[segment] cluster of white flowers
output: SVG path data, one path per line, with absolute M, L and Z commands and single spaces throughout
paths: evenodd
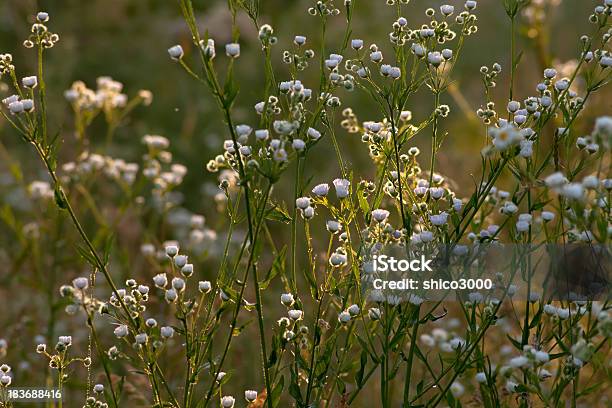
M 42 47 L 43 49 L 52 48 L 59 40 L 59 35 L 55 33 L 50 32 L 45 24 L 49 21 L 49 14 L 46 12 L 38 12 L 36 15 L 36 21 L 32 24 L 30 37 L 24 41 L 23 45 L 27 48 L 32 48 L 36 46 Z
M 61 167 L 63 174 L 62 181 L 85 181 L 89 176 L 94 176 L 99 173 L 104 175 L 111 179 L 124 183 L 128 186 L 134 184 L 139 171 L 139 165 L 136 163 L 129 163 L 124 160 L 85 151 L 79 156 L 75 162 L 66 162 Z
M 108 116 L 119 115 L 118 111 L 129 108 L 131 102 L 126 94 L 122 92 L 124 85 L 108 76 L 97 77 L 96 82 L 97 86 L 96 90 L 91 89 L 82 81 L 75 81 L 70 88 L 64 92 L 64 96 L 68 102 L 70 102 L 75 112 L 87 116 L 84 119 L 84 125 L 88 125 L 99 112 L 103 112 Z M 146 90 L 140 90 L 132 103 L 141 103 L 146 106 L 151 105 L 153 98 L 152 92 Z

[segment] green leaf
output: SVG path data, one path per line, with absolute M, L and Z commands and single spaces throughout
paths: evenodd
M 95 258 L 89 249 L 84 247 L 78 244 L 76 248 L 79 253 L 93 268 L 97 268 L 97 263 Z
M 300 388 L 298 384 L 298 379 L 297 374 L 293 368 L 291 368 L 291 383 L 289 387 L 289 392 L 292 397 L 296 400 L 297 404 L 297 406 L 301 406 L 303 405 L 303 401 Z
M 113 243 L 114 243 L 114 235 L 112 234 L 110 235 L 109 235 L 106 241 L 103 255 L 103 259 L 104 265 L 107 265 L 109 261 Z
M 356 383 L 359 388 L 361 388 L 363 384 L 363 380 L 364 376 L 365 368 L 367 364 L 367 354 L 368 354 L 364 349 L 361 353 L 360 360 L 360 365 L 359 369 L 356 374 Z
M 286 251 L 288 247 L 284 246 L 275 258 L 263 281 L 260 282 L 260 289 L 265 290 L 269 285 L 274 278 L 280 274 L 283 275 L 286 268 Z
M 265 218 L 268 220 L 280 222 L 288 224 L 292 221 L 292 217 L 289 214 L 288 210 L 284 206 L 273 204 L 273 206 L 266 211 Z
M 278 406 L 284 387 L 284 376 L 281 376 L 279 381 L 272 391 L 271 399 L 272 401 L 272 406 Z
M 68 204 L 67 199 L 64 192 L 60 185 L 56 185 L 56 187 L 54 193 L 55 202 L 60 209 L 64 210 L 68 208 Z

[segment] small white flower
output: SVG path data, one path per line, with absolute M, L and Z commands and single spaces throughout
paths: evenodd
M 353 39 L 351 42 L 351 47 L 356 50 L 362 49 L 364 44 L 363 40 L 359 39 Z
M 290 319 L 295 321 L 300 320 L 301 320 L 303 315 L 303 311 L 301 310 L 293 309 L 288 311 L 288 315 Z
M 382 314 L 379 308 L 370 308 L 368 312 L 368 315 L 370 319 L 375 321 L 380 319 Z
M 543 211 L 541 214 L 542 219 L 547 222 L 550 221 L 551 221 L 555 218 L 555 214 L 549 211 Z
M 37 21 L 44 23 L 49 21 L 49 14 L 46 12 L 41 12 L 43 11 L 39 12 L 38 12 L 36 16 Z
M 351 319 L 351 315 L 346 311 L 342 311 L 338 316 L 338 319 L 340 323 L 344 324 L 348 323 Z
M 552 174 L 545 178 L 545 183 L 547 187 L 553 188 L 557 188 L 562 186 L 568 182 L 567 178 L 560 172 L 557 172 Z
M 154 276 L 153 279 L 155 286 L 160 288 L 164 288 L 167 284 L 168 283 L 167 276 L 165 273 L 161 273 Z
M 294 38 L 294 43 L 299 46 L 304 45 L 306 42 L 306 38 L 305 36 L 297 35 Z
M 545 369 L 541 369 L 538 374 L 540 380 L 545 380 L 551 377 L 552 377 L 552 375 L 549 371 Z
M 536 361 L 540 363 L 544 363 L 549 361 L 550 357 L 548 353 L 544 351 L 539 350 L 535 352 L 534 356 Z
M 321 136 L 321 133 L 317 130 L 313 128 L 309 128 L 307 132 L 308 137 L 314 140 L 318 140 Z
M 330 256 L 329 261 L 330 265 L 336 267 L 340 267 L 346 265 L 347 261 L 347 257 L 344 253 L 335 252 Z
M 588 189 L 597 189 L 597 186 L 598 188 L 600 182 L 596 175 L 590 175 L 583 178 L 582 183 L 583 186 Z
M 507 108 L 510 113 L 514 113 L 520 109 L 520 103 L 516 101 L 510 101 L 507 106 Z
M 286 341 L 290 341 L 295 338 L 295 334 L 293 331 L 289 330 L 288 330 L 284 332 L 283 337 Z
M 540 293 L 536 292 L 530 292 L 528 298 L 529 302 L 533 302 L 532 303 L 539 301 L 541 298 L 541 297 Z
M 451 5 L 442 5 L 440 8 L 441 13 L 445 16 L 450 16 L 454 11 L 454 7 Z
M 483 372 L 478 372 L 475 377 L 475 378 L 477 382 L 482 384 L 487 382 L 486 374 Z
M 179 292 L 185 289 L 185 280 L 179 277 L 175 277 L 174 279 L 173 277 L 171 284 L 172 288 Z
M 428 62 L 435 67 L 438 67 L 442 62 L 443 58 L 440 52 L 436 51 L 432 52 L 429 52 L 427 58 Z
M 350 183 L 348 180 L 344 179 L 334 179 L 333 182 L 336 192 L 337 197 L 341 199 L 348 197 L 349 193 L 349 189 Z
M 459 398 L 460 397 L 464 394 L 465 390 L 464 386 L 460 383 L 456 381 L 451 384 L 450 389 L 451 393 L 455 398 Z
M 328 184 L 324 183 L 316 185 L 312 190 L 312 193 L 320 197 L 325 197 L 328 193 L 330 188 Z
M 543 308 L 544 313 L 550 316 L 556 316 L 557 314 L 557 308 L 554 306 L 550 304 L 546 304 Z
M 560 192 L 560 194 L 571 199 L 578 200 L 584 198 L 584 188 L 582 184 L 578 183 L 570 183 L 563 186 Z
M 178 246 L 174 245 L 169 245 L 165 247 L 165 252 L 167 256 L 172 257 L 176 256 L 178 253 Z
M 240 55 L 240 45 L 237 43 L 230 43 L 225 45 L 226 55 L 229 57 L 234 58 L 238 58 Z
M 375 51 L 370 53 L 370 58 L 372 62 L 376 63 L 380 63 L 383 59 L 383 57 L 382 52 L 378 51 Z
M 210 60 L 214 59 L 216 55 L 215 44 L 214 40 L 212 39 L 208 39 L 205 44 L 203 39 L 202 41 L 201 39 L 200 46 L 203 51 L 205 57 Z
M 525 367 L 529 365 L 529 360 L 527 357 L 523 356 L 519 356 L 512 358 L 508 363 L 509 366 L 515 368 L 520 368 Z
M 185 264 L 181 269 L 181 274 L 186 277 L 188 277 L 192 276 L 194 271 L 194 267 L 193 264 Z
M 166 301 L 171 303 L 175 301 L 177 299 L 178 295 L 176 290 L 174 289 L 170 289 L 166 291 L 165 292 L 165 297 Z
M 453 207 L 454 211 L 458 212 L 461 211 L 463 203 L 462 200 L 455 198 L 453 198 Z
M 377 209 L 372 211 L 372 216 L 375 221 L 379 223 L 381 223 L 387 219 L 390 213 L 386 210 L 382 209 Z
M 31 99 L 23 99 L 21 102 L 23 106 L 24 111 L 27 112 L 33 112 L 34 110 L 34 101 Z
M 326 228 L 330 233 L 334 234 L 338 232 L 342 229 L 342 226 L 338 221 L 334 220 L 328 220 L 326 223 Z
M 411 47 L 412 52 L 418 57 L 424 57 L 427 51 L 425 47 L 420 44 L 416 43 L 413 43 Z
M 519 155 L 522 157 L 527 158 L 532 156 L 533 154 L 533 141 L 525 139 L 520 141 L 520 150 Z
M 549 68 L 544 70 L 544 77 L 548 79 L 552 79 L 553 78 L 557 75 L 557 71 L 555 69 Z
M 221 406 L 224 408 L 233 408 L 235 403 L 235 398 L 231 396 L 223 396 L 221 399 Z
M 160 333 L 163 338 L 169 338 L 173 337 L 174 333 L 174 329 L 172 327 L 168 326 L 162 326 L 160 329 Z
M 139 333 L 141 334 L 137 334 L 135 337 L 136 344 L 141 345 L 146 344 L 148 340 L 148 335 L 145 333 Z
M 434 237 L 432 232 L 430 231 L 422 231 L 419 235 L 421 241 L 425 243 L 427 243 L 433 241 Z
M 246 390 L 244 394 L 245 395 L 245 399 L 249 402 L 252 402 L 256 400 L 258 395 L 257 391 L 251 390 Z
M 58 343 L 60 343 L 67 347 L 72 345 L 72 337 L 70 336 L 59 336 L 58 339 Z
M 183 58 L 184 54 L 184 53 L 183 49 L 181 45 L 174 45 L 168 49 L 168 53 L 173 60 L 177 61 Z
M 199 281 L 198 284 L 198 290 L 203 293 L 209 293 L 212 287 L 212 285 L 210 281 Z
M 21 113 L 24 112 L 25 109 L 23 103 L 20 101 L 15 101 L 17 102 L 13 102 L 8 105 L 8 108 L 11 114 L 16 115 Z
M 301 197 L 296 199 L 296 207 L 302 210 L 303 210 L 309 207 L 311 203 L 311 201 L 309 197 Z
M 565 79 L 562 79 L 554 83 L 555 88 L 560 91 L 563 91 L 569 88 L 570 82 L 569 84 L 569 80 Z
M 29 88 L 31 89 L 36 87 L 38 83 L 37 77 L 35 76 L 27 76 L 22 79 L 22 83 L 24 87 Z
M 566 308 L 557 308 L 556 313 L 560 320 L 567 320 L 570 316 L 570 310 Z
M 119 325 L 121 326 L 117 326 L 114 330 L 114 335 L 118 338 L 122 338 L 128 335 L 128 327 L 125 325 Z
M 514 393 L 516 390 L 518 386 L 519 385 L 515 382 L 511 380 L 508 380 L 505 385 L 506 390 L 511 393 Z
M 236 132 L 238 136 L 239 137 L 244 138 L 242 137 L 247 137 L 251 134 L 253 129 L 249 125 L 243 124 L 241 124 L 236 126 Z
M 599 145 L 596 143 L 591 143 L 586 146 L 586 151 L 587 149 L 588 153 L 593 154 L 597 153 L 599 149 Z M 23 100 L 22 103 L 25 103 L 26 100 Z M 25 110 L 25 106 L 24 104 L 24 108 Z
M 441 226 L 446 224 L 447 222 L 448 217 L 448 213 L 444 212 L 439 213 L 441 214 L 433 215 L 429 215 L 429 218 L 431 222 L 434 226 Z
M 445 189 L 441 187 L 431 187 L 429 190 L 430 195 L 432 199 L 438 200 L 443 197 L 444 193 L 445 193 Z
M 471 10 L 475 9 L 477 5 L 477 1 L 475 0 L 467 0 L 465 3 L 465 7 L 467 10 Z
M 434 347 L 436 343 L 435 338 L 432 336 L 428 334 L 422 334 L 419 338 L 420 342 L 426 346 L 429 347 Z
M 506 125 L 499 128 L 491 128 L 489 132 L 490 135 L 493 139 L 493 144 L 498 151 L 504 151 L 510 146 L 518 142 L 522 139 L 522 135 L 514 126 L 510 125 Z
M 89 283 L 88 279 L 84 277 L 79 277 L 73 280 L 73 285 L 76 289 L 83 290 L 87 288 Z
M 455 350 L 462 348 L 466 343 L 464 339 L 459 337 L 453 337 L 455 338 L 451 339 L 449 343 L 452 349 Z
M 357 75 L 361 78 L 367 78 L 369 75 L 369 69 L 366 67 L 362 67 L 357 70 Z
M 174 264 L 179 268 L 181 268 L 187 264 L 188 258 L 186 255 L 178 255 L 174 257 Z
M 528 222 L 524 221 L 519 221 L 516 223 L 516 227 L 517 231 L 522 233 L 528 231 L 530 227 L 530 225 Z
M 602 56 L 600 60 L 599 61 L 600 65 L 604 68 L 612 67 L 612 57 L 610 56 Z
M 267 140 L 269 137 L 269 131 L 266 129 L 260 129 L 255 131 L 255 138 L 261 141 Z
M 515 214 L 518 210 L 518 209 L 517 205 L 512 202 L 508 201 L 504 203 L 505 204 L 501 207 L 500 211 L 502 214 L 509 215 Z
M 292 142 L 292 147 L 297 151 L 303 151 L 306 146 L 305 142 L 301 139 L 294 139 Z
M 596 119 L 594 133 L 603 136 L 611 136 L 612 134 L 612 116 L 603 116 Z
M 360 309 L 358 305 L 354 304 L 347 309 L 347 310 L 351 316 L 355 316 L 359 314 L 360 313 Z
M 19 96 L 17 95 L 12 95 L 3 99 L 2 98 L 2 103 L 6 106 L 8 107 L 10 104 L 19 100 Z
M 401 69 L 398 67 L 391 67 L 389 71 L 389 76 L 393 79 L 399 79 L 401 76 Z
M 315 214 L 315 210 L 314 207 L 310 206 L 306 208 L 302 211 L 302 213 L 303 217 L 307 220 L 311 219 L 313 218 Z
M 294 304 L 294 298 L 292 294 L 290 293 L 283 293 L 285 294 L 281 294 L 281 303 L 286 306 L 288 307 Z

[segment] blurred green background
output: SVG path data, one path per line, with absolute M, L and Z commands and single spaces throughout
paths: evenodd
M 219 152 L 223 141 L 228 135 L 208 91 L 189 78 L 167 55 L 167 47 L 177 43 L 182 44 L 191 61 L 190 40 L 176 2 L 132 0 L 79 1 L 73 0 L 51 1 L 1 0 L 0 5 L 0 51 L 12 53 L 22 76 L 35 74 L 34 53 L 21 46 L 36 10 L 46 10 L 51 14 L 50 29 L 60 34 L 60 43 L 48 53 L 47 76 L 54 126 L 61 127 L 66 143 L 61 154 L 69 159 L 72 127 L 69 107 L 61 94 L 76 80 L 83 80 L 93 89 L 97 76 L 108 75 L 125 84 L 124 92 L 133 96 L 141 88 L 153 91 L 154 101 L 150 107 L 137 109 L 130 122 L 118 130 L 116 152 L 124 159 L 135 160 L 143 153 L 139 138 L 146 133 L 161 134 L 171 139 L 175 161 L 187 165 L 190 170 L 184 185 L 190 210 L 197 211 L 203 196 L 193 193 L 201 190 L 202 180 L 214 180 L 202 168 L 207 160 Z M 467 40 L 454 77 L 459 91 L 444 95 L 443 102 L 451 105 L 452 113 L 442 125 L 449 133 L 439 159 L 440 171 L 452 174 L 459 184 L 471 183 L 467 169 L 475 168 L 483 138 L 483 127 L 476 122 L 475 110 L 483 104 L 482 84 L 478 72 L 480 66 L 499 62 L 504 69 L 494 96 L 501 111 L 507 101 L 509 25 L 501 0 L 480 1 L 477 12 L 479 32 Z M 535 13 L 523 15 L 519 29 L 521 36 L 517 48 L 525 52 L 517 75 L 516 96 L 521 100 L 533 94 L 544 65 L 565 63 L 578 55 L 579 35 L 589 32 L 588 16 L 595 2 L 580 0 L 535 0 L 533 9 L 542 13 L 534 26 Z M 319 44 L 318 21 L 306 12 L 312 1 L 263 0 L 261 4 L 261 23 L 271 23 L 280 42 L 273 49 L 278 81 L 290 78 L 280 56 L 296 34 L 307 35 L 310 45 Z M 262 58 L 259 44 L 252 25 L 245 15 L 239 15 L 242 55 L 237 64 L 237 76 L 241 84 L 235 117 L 237 123 L 255 123 L 256 116 L 252 107 L 261 95 Z M 352 37 L 376 43 L 384 50 L 389 50 L 387 35 L 396 16 L 394 7 L 385 6 L 385 0 L 356 0 L 357 8 Z M 231 22 L 225 1 L 195 1 L 201 30 L 208 30 L 220 48 L 231 38 Z M 373 175 L 366 150 L 356 135 L 348 135 L 340 130 L 339 139 L 349 161 L 360 168 L 360 174 Z M 351 93 L 339 91 L 344 107 L 351 106 L 361 121 L 381 119 L 370 101 L 358 91 Z M 449 2 L 461 8 L 463 1 L 415 1 L 404 8 L 412 28 L 427 22 L 423 9 Z M 431 109 L 431 97 L 420 93 L 407 103 L 416 120 L 423 120 Z M 329 52 L 336 50 L 345 24 L 341 16 L 332 20 L 327 46 Z M 611 110 L 609 95 L 602 93 L 592 100 L 588 115 L 593 117 Z M 12 151 L 23 151 L 23 146 L 12 133 L 2 130 L 1 141 Z M 307 86 L 316 87 L 318 67 L 312 65 L 301 77 Z M 314 167 L 317 177 L 328 179 L 337 175 L 338 169 L 332 166 Z M 429 140 L 426 132 L 413 141 L 423 149 L 422 161 L 428 160 Z M 92 131 L 92 141 L 103 143 L 102 118 L 98 121 L 99 135 Z M 321 158 L 333 154 L 329 144 L 320 144 Z M 222 54 L 216 64 L 224 64 Z

